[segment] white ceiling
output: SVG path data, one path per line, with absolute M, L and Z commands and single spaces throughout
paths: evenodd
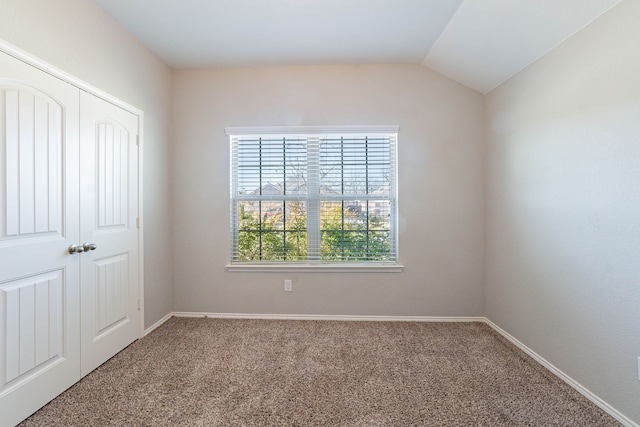
M 422 64 L 482 93 L 487 93 L 547 52 L 621 0 L 93 0 L 166 63 L 173 68 L 193 68 L 266 65 L 400 63 Z

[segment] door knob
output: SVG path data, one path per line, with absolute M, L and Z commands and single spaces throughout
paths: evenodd
M 92 251 L 96 249 L 97 249 L 97 245 L 94 243 L 89 243 L 85 242 L 82 246 L 84 252 Z
M 77 253 L 81 253 L 85 251 L 84 247 L 79 245 L 71 245 L 70 247 L 69 245 L 68 252 L 71 254 Z

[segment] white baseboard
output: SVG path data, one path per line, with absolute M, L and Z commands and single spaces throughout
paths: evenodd
M 388 322 L 392 321 L 409 322 L 482 322 L 486 324 L 527 354 L 559 378 L 568 384 L 626 427 L 640 427 L 640 426 L 617 410 L 531 349 L 494 323 L 486 317 L 459 317 L 437 316 L 383 316 L 351 315 L 315 315 L 293 314 L 267 314 L 233 313 L 187 312 L 173 312 L 168 314 L 145 331 L 145 336 L 157 328 L 172 317 L 211 318 L 226 319 L 254 319 L 277 320 L 316 320 L 339 321 L 375 321 Z
M 147 335 L 159 327 L 173 317 L 173 313 L 169 313 L 148 328 L 144 330 L 143 337 Z
M 614 408 L 606 402 L 586 388 L 531 349 L 504 330 L 490 320 L 485 317 L 484 322 L 497 332 L 558 377 L 583 395 L 626 427 L 640 427 L 640 426 Z
M 486 318 L 480 317 L 466 317 L 412 316 L 380 316 L 358 315 L 316 315 L 294 314 L 261 314 L 239 313 L 218 313 L 196 312 L 173 312 L 172 315 L 176 317 L 195 317 L 208 318 L 231 319 L 253 319 L 276 320 L 317 320 L 340 321 L 374 321 L 389 322 L 393 321 L 416 322 L 484 322 Z

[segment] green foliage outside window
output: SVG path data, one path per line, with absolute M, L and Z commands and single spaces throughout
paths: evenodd
M 238 252 L 240 261 L 294 261 L 307 259 L 307 221 L 304 201 L 287 202 L 247 202 L 241 203 L 239 211 Z M 375 215 L 367 202 L 349 205 L 345 202 L 322 202 L 320 211 L 321 225 L 320 260 L 325 261 L 389 261 L 390 243 L 389 216 L 382 214 Z
M 296 260 L 304 260 L 307 256 L 306 215 L 302 202 L 292 202 L 280 203 L 280 208 L 265 209 L 261 217 L 258 208 L 252 208 L 251 203 L 258 205 L 258 201 L 240 205 L 239 215 L 238 252 L 241 261 L 253 261 L 266 260 L 273 261 Z

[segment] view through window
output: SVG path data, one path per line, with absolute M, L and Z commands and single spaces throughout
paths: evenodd
M 367 132 L 363 133 L 261 134 L 231 135 L 231 236 L 231 261 L 237 262 L 396 262 L 397 255 L 396 216 L 396 133 Z

